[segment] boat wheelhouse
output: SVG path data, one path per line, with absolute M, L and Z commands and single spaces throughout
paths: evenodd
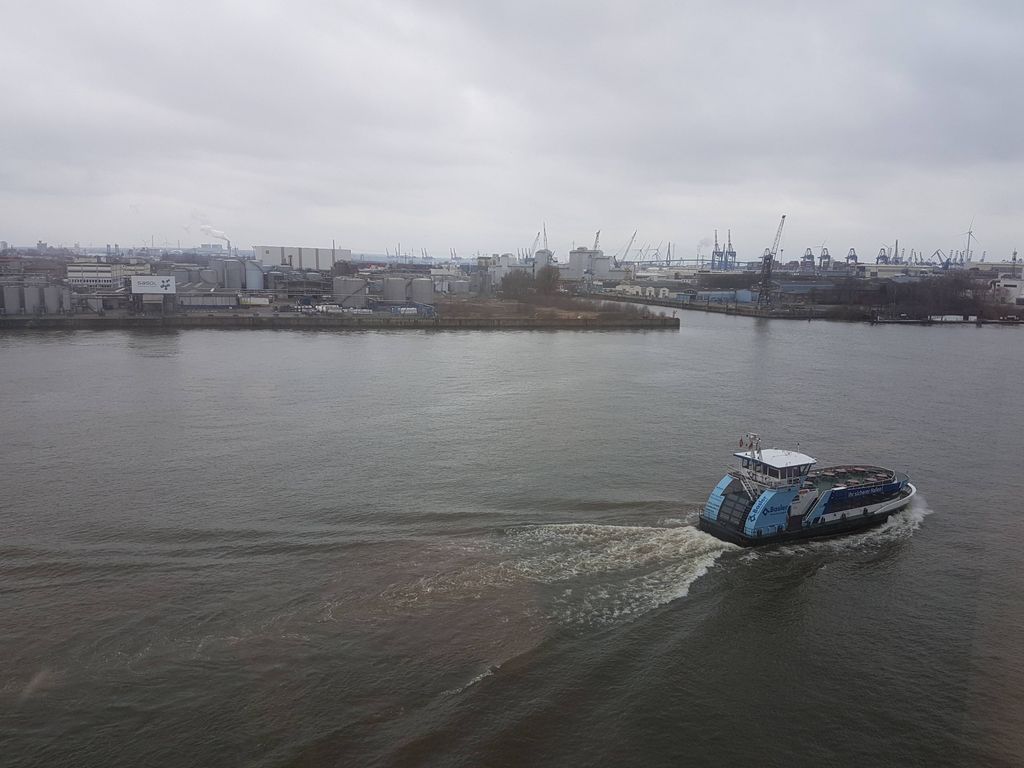
M 745 546 L 797 539 L 838 535 L 880 524 L 895 512 L 907 506 L 916 491 L 906 474 L 876 466 L 846 465 L 815 469 L 816 459 L 800 452 L 774 448 L 762 449 L 758 435 L 749 435 L 740 443 L 745 450 L 734 453 L 740 464 L 724 476 L 712 491 L 700 515 L 698 527 L 722 539 Z

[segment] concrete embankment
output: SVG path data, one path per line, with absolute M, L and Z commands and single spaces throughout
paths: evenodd
M 806 320 L 811 319 L 847 319 L 834 317 L 829 312 L 820 308 L 803 306 L 771 309 L 759 309 L 755 306 L 735 303 L 683 302 L 666 299 L 660 299 L 609 294 L 601 294 L 599 300 L 605 301 L 663 307 L 681 310 L 765 318 Z M 867 318 L 856 317 L 848 319 L 859 321 Z
M 338 315 L 315 316 L 303 315 L 237 315 L 102 316 L 90 315 L 50 316 L 0 316 L 0 330 L 20 330 L 185 329 L 194 328 L 217 329 L 337 329 L 365 330 L 374 329 L 465 330 L 562 330 L 678 329 L 680 324 L 679 318 L 615 316 L 591 318 L 431 318 L 409 317 L 357 317 Z

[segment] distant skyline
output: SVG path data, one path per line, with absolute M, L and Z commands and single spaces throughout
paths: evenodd
M 551 247 L 562 257 L 572 244 L 591 244 L 598 228 L 605 251 L 619 252 L 637 228 L 637 245 L 673 242 L 680 258 L 708 252 L 716 227 L 723 242 L 728 228 L 741 261 L 754 259 L 773 239 L 780 215 L 786 213 L 785 259 L 825 244 L 836 258 L 855 246 L 863 261 L 898 239 L 906 251 L 963 250 L 973 220 L 975 259 L 1004 260 L 1024 244 L 1022 98 L 1024 5 L 1017 2 L 869 2 L 841 7 L 811 2 L 480 3 L 463 0 L 392 2 L 111 3 L 18 4 L 5 10 L 0 82 L 0 241 L 122 245 L 216 242 L 214 230 L 242 249 L 263 243 L 342 247 L 375 254 L 396 248 L 443 258 L 453 247 L 463 256 L 528 248 L 545 222 Z

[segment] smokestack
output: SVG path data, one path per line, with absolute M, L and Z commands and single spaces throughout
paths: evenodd
M 209 225 L 205 224 L 200 227 L 201 231 L 216 239 L 222 240 L 227 243 L 228 255 L 231 256 L 231 248 L 230 241 L 224 232 L 216 229 Z

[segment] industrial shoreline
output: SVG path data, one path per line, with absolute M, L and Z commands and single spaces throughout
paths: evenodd
M 483 317 L 416 317 L 279 314 L 198 315 L 192 314 L 120 316 L 76 315 L 52 316 L 0 316 L 0 330 L 113 330 L 136 329 L 246 329 L 297 330 L 313 329 L 336 330 L 364 330 L 381 329 L 404 330 L 597 330 L 678 329 L 681 321 L 676 317 L 652 316 L 617 316 L 540 318 L 530 317 L 497 318 Z
M 1016 326 L 1024 323 L 1017 315 L 996 319 L 980 318 L 975 315 L 949 315 L 918 317 L 886 317 L 868 311 L 843 313 L 834 307 L 795 305 L 779 308 L 759 308 L 738 303 L 720 302 L 695 303 L 664 299 L 627 296 L 619 294 L 603 294 L 599 300 L 668 308 L 679 310 L 734 315 L 764 319 L 791 320 L 827 320 L 839 322 L 866 323 L 873 325 L 979 325 Z

